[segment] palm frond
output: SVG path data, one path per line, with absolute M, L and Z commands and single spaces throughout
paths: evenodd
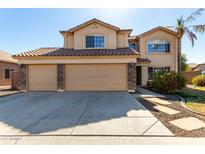
M 205 24 L 203 25 L 193 25 L 191 26 L 195 32 L 202 34 L 204 34 L 205 30 Z
M 177 27 L 184 25 L 184 21 L 185 22 L 183 18 L 183 16 L 179 17 L 181 18 L 177 18 Z
M 195 34 L 190 30 L 186 27 L 185 28 L 185 32 L 187 35 L 192 44 L 192 47 L 194 47 L 194 41 L 198 39 L 197 38 Z
M 191 14 L 185 21 L 185 23 L 191 22 L 196 20 L 195 19 L 196 17 L 201 15 L 204 10 L 205 9 L 201 8 Z

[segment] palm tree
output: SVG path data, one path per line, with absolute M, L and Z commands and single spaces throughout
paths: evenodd
M 205 9 L 200 8 L 191 14 L 188 18 L 184 19 L 184 18 L 182 15 L 181 17 L 176 19 L 177 21 L 176 26 L 170 26 L 166 27 L 169 28 L 177 32 L 178 36 L 178 70 L 180 73 L 181 69 L 181 39 L 183 38 L 184 34 L 188 34 L 187 35 L 192 44 L 192 47 L 194 47 L 194 43 L 196 39 L 197 41 L 197 36 L 194 34 L 197 33 L 203 34 L 205 31 L 205 24 L 195 25 L 189 24 L 192 23 L 194 20 L 195 22 L 196 17 L 200 16 L 204 10 Z

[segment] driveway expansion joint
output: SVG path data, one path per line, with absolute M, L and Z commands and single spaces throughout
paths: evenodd
M 83 110 L 83 111 L 77 121 L 70 134 L 72 135 L 75 129 L 79 122 L 82 118 L 85 112 L 89 105 L 91 101 L 89 101 L 86 105 L 84 109 Z M 92 100 L 92 97 L 91 98 Z
M 156 121 L 144 131 L 141 135 L 143 135 L 155 125 L 159 120 Z

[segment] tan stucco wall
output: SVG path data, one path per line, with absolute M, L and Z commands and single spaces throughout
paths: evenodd
M 74 48 L 74 38 L 73 34 L 64 34 L 64 43 L 63 47 L 66 48 Z
M 90 63 L 136 63 L 136 58 L 140 56 L 138 55 L 135 55 L 131 56 L 95 56 L 91 57 L 87 56 L 79 56 L 67 57 L 63 56 L 61 57 L 57 57 L 53 56 L 49 57 L 41 56 L 43 57 L 17 57 L 18 61 L 18 64 L 80 64 L 85 63 L 83 64 Z
M 142 70 L 141 68 L 142 72 L 142 78 L 141 82 L 142 86 L 146 86 L 147 85 L 148 77 L 148 67 L 146 66 L 142 66 Z
M 72 33 L 63 33 L 64 40 L 64 44 L 63 47 L 66 48 L 82 49 L 85 48 L 85 39 L 86 35 L 103 35 L 105 38 L 105 48 L 114 49 L 119 48 L 123 48 L 128 47 L 128 39 L 129 31 L 127 32 L 120 32 L 106 26 L 97 23 L 93 23 L 91 24 L 86 26 L 80 29 L 75 31 Z
M 123 48 L 128 47 L 128 33 L 118 33 L 117 36 L 117 48 Z
M 112 29 L 105 26 L 101 25 L 97 23 L 93 23 L 74 32 L 74 49 L 81 49 L 85 48 L 85 39 L 86 35 L 104 35 L 105 37 L 105 48 L 115 49 L 116 47 L 116 31 Z
M 152 67 L 152 66 L 155 67 L 159 66 L 164 67 L 170 67 L 172 71 L 177 71 L 177 37 L 169 33 L 159 30 L 157 31 L 140 38 L 140 50 L 141 58 L 147 58 L 151 60 L 151 62 L 149 66 Z M 159 54 L 161 53 L 153 54 L 149 54 L 147 51 L 147 42 L 155 39 L 162 39 L 170 42 L 170 46 L 171 50 L 170 53 L 165 53 Z

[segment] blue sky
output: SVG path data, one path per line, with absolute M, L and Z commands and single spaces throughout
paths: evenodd
M 63 37 L 60 35 L 59 30 L 66 30 L 70 28 L 88 20 L 92 18 L 97 18 L 104 21 L 117 26 L 121 28 L 132 28 L 133 30 L 132 35 L 137 35 L 148 30 L 157 26 L 175 25 L 176 22 L 176 18 L 182 15 L 185 17 L 189 16 L 195 9 L 0 9 L 0 50 L 3 50 L 13 54 L 27 50 L 35 49 L 41 47 L 61 47 L 63 44 Z M 192 48 L 191 44 L 186 36 L 184 37 L 182 42 L 183 52 L 187 54 L 188 62 L 205 63 L 205 35 L 197 34 L 198 39 L 195 44 L 195 48 Z M 204 14 L 201 16 L 194 22 L 191 24 L 199 24 L 197 23 L 205 24 L 205 11 Z

